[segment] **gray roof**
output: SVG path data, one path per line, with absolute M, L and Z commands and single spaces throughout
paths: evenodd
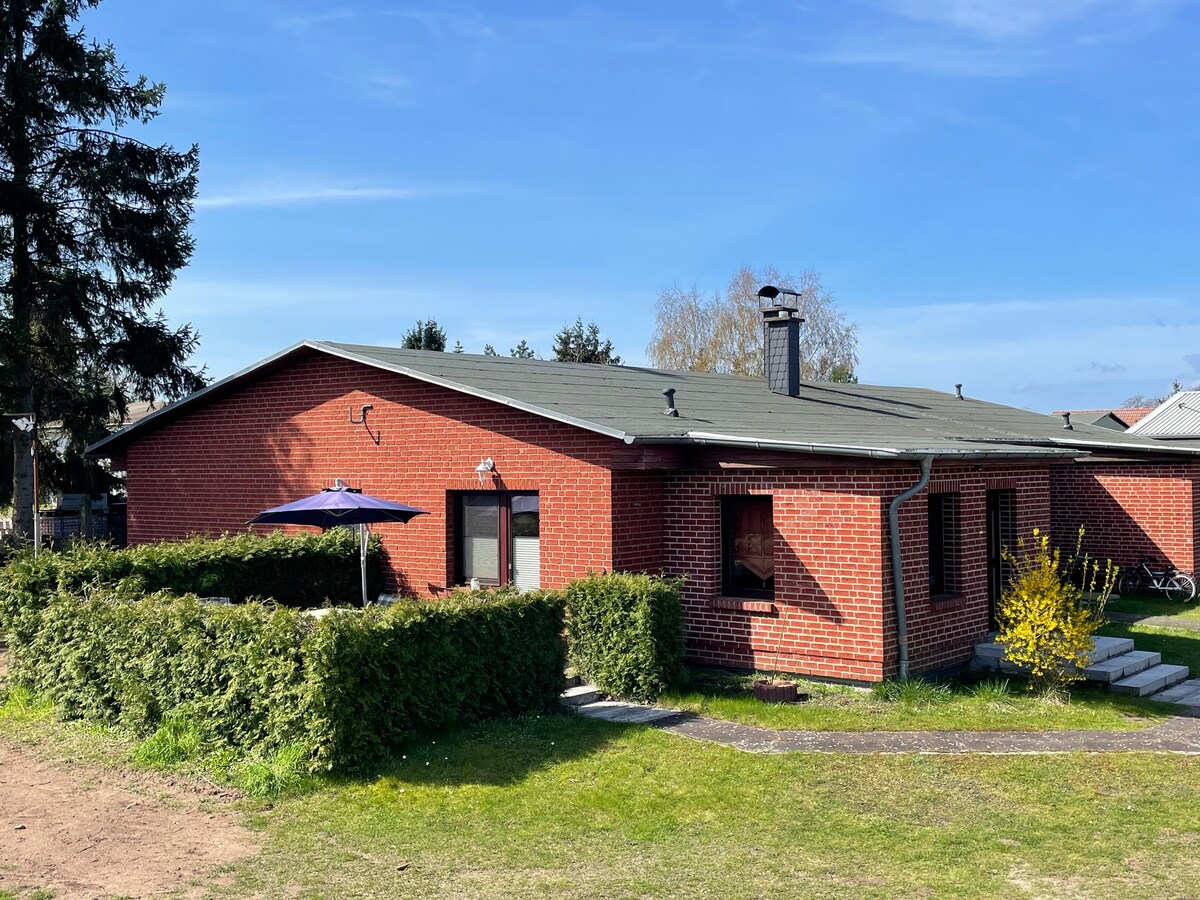
M 1200 438 L 1200 391 L 1181 391 L 1161 404 L 1150 413 L 1130 427 L 1127 433 L 1145 438 Z
M 803 382 L 798 398 L 772 394 L 762 378 L 622 366 L 618 367 L 408 350 L 306 340 L 158 411 L 89 448 L 91 455 L 103 456 L 116 451 L 130 439 L 211 396 L 228 392 L 303 353 L 327 353 L 503 404 L 630 443 L 708 445 L 881 458 L 911 459 L 926 455 L 961 458 L 1076 457 L 1091 451 L 1200 454 L 1200 449 L 1167 446 L 1085 423 L 1065 430 L 1060 418 L 923 388 Z M 666 388 L 674 388 L 678 417 L 664 416 Z

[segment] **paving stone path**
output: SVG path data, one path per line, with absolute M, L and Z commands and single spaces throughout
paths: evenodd
M 1167 616 L 1155 616 L 1127 613 L 1106 612 L 1106 618 L 1116 622 L 1127 624 L 1139 624 L 1154 627 L 1168 629 L 1200 632 L 1200 620 L 1190 619 L 1183 619 Z
M 1200 755 L 1200 708 L 1193 708 L 1149 728 L 1133 731 L 1089 731 L 1005 732 L 943 731 L 896 732 L 781 731 L 720 721 L 674 710 L 613 701 L 600 701 L 574 706 L 579 715 L 610 721 L 644 725 L 689 738 L 717 743 L 750 752 L 769 753 L 804 752 L 854 754 L 952 754 L 973 753 L 998 755 L 1047 754 L 1074 752 L 1164 752 Z

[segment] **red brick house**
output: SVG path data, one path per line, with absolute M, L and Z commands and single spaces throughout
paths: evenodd
M 555 588 L 590 570 L 662 571 L 684 577 L 688 648 L 693 660 L 740 667 L 764 667 L 860 681 L 958 666 L 987 631 L 1001 581 L 1000 547 L 1036 526 L 1051 526 L 1052 471 L 1092 453 L 1133 453 L 1156 459 L 1162 449 L 1107 429 L 1082 425 L 1066 431 L 1060 420 L 952 394 L 910 388 L 800 382 L 797 320 L 789 309 L 766 310 L 768 377 L 764 379 L 303 342 L 152 414 L 90 449 L 127 473 L 129 540 L 134 543 L 242 528 L 256 512 L 331 485 L 338 476 L 367 491 L 432 511 L 404 526 L 380 526 L 398 590 L 434 597 L 471 580 Z
M 1200 444 L 1200 392 L 1181 391 L 1155 408 L 1111 411 L 1129 426 L 1124 435 L 1143 444 L 1158 444 L 1159 450 L 1152 454 L 1120 452 L 1115 448 L 1093 454 L 1052 470 L 1055 534 L 1064 541 L 1084 523 L 1086 549 L 1123 565 L 1135 564 L 1142 556 L 1168 562 L 1189 573 L 1200 569 L 1200 457 L 1192 455 Z

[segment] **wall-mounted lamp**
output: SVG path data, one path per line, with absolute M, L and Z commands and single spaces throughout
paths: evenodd
M 349 420 L 351 424 L 359 425 L 360 424 L 365 425 L 366 423 L 368 410 L 369 411 L 373 409 L 373 404 L 367 404 L 361 405 L 360 417 L 356 420 L 353 413 L 353 406 L 349 410 Z
M 481 461 L 474 471 L 478 477 L 481 488 L 484 485 L 486 477 L 490 475 L 494 477 L 495 473 L 495 463 L 493 458 L 489 457 Z

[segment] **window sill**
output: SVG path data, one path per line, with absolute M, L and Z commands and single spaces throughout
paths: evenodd
M 727 597 L 713 597 L 710 602 L 711 608 L 767 615 L 775 615 L 779 612 L 776 604 L 769 600 L 763 600 Z
M 929 599 L 930 605 L 939 610 L 955 609 L 964 608 L 966 605 L 966 596 L 960 593 L 951 593 L 932 596 Z

